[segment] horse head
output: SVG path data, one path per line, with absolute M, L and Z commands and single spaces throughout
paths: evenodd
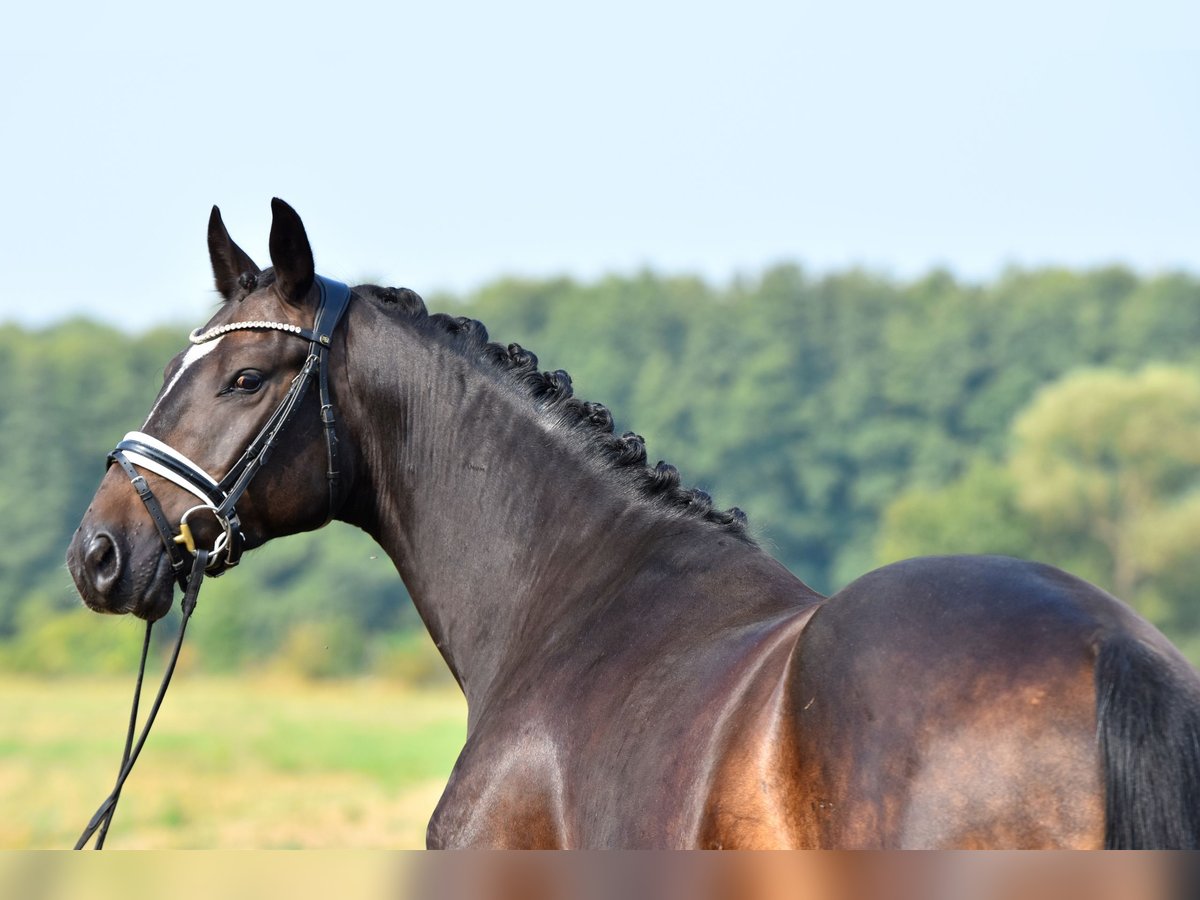
M 349 297 L 348 288 L 315 276 L 312 252 L 302 222 L 293 209 L 276 198 L 269 244 L 272 268 L 262 271 L 230 237 L 215 206 L 209 221 L 208 242 L 216 286 L 224 302 L 206 326 L 191 334 L 190 344 L 167 365 L 162 387 L 140 430 L 127 435 L 110 456 L 109 467 L 68 549 L 67 563 L 85 604 L 99 612 L 130 613 L 149 620 L 160 618 L 172 606 L 173 582 L 185 583 L 197 548 L 209 550 L 208 573 L 218 574 L 236 563 L 241 553 L 276 536 L 316 528 L 328 521 L 347 481 L 345 472 L 336 475 L 336 439 L 328 360 L 330 349 L 342 344 L 335 327 Z M 307 390 L 308 382 L 320 379 L 320 390 Z M 328 304 L 341 305 L 333 316 Z

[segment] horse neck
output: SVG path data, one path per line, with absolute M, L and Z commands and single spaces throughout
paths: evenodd
M 674 519 L 648 501 L 618 488 L 612 471 L 586 454 L 578 438 L 548 425 L 529 400 L 479 363 L 405 327 L 401 346 L 352 351 L 353 429 L 361 466 L 346 518 L 369 532 L 391 557 L 428 629 L 474 707 L 518 654 L 564 634 L 593 614 L 598 597 L 606 597 L 656 554 L 670 557 L 674 563 L 708 552 L 695 534 L 718 535 L 712 524 Z

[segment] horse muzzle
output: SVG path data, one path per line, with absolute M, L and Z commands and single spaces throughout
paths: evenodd
M 145 530 L 135 527 L 131 535 L 93 519 L 90 510 L 69 544 L 66 558 L 68 567 L 80 596 L 89 608 L 100 613 L 129 614 L 151 621 L 159 619 L 168 612 L 172 603 L 174 583 L 171 568 L 159 542 L 152 533 L 144 535 L 152 540 L 142 539 L 139 533 Z

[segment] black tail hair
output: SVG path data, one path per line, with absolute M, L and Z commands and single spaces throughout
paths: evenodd
M 1106 787 L 1106 824 L 1105 845 L 1107 849 L 1200 849 L 1200 680 L 1189 678 L 1182 660 L 1173 661 L 1130 635 L 1114 635 L 1103 640 L 1096 664 L 1098 739 Z

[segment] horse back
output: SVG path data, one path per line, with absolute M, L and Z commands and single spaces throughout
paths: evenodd
M 1167 666 L 1185 665 L 1162 636 L 1120 602 L 1091 585 L 1051 567 L 998 557 L 947 557 L 910 560 L 869 573 L 831 598 L 818 612 L 800 638 L 789 687 L 797 774 L 793 805 L 797 842 L 811 847 L 1102 847 L 1105 836 L 1104 772 L 1097 746 L 1096 663 L 1101 646 L 1118 634 L 1165 655 Z

